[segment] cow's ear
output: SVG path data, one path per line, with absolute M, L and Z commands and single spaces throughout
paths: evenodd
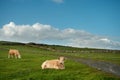
M 58 57 L 58 60 L 60 60 L 60 57 Z
M 61 65 L 64 65 L 62 64 L 64 63 L 60 62 Z
M 66 56 L 64 59 L 65 60 L 67 60 Z

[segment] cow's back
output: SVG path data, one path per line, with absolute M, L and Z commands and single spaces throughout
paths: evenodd
M 9 54 L 14 55 L 19 55 L 19 51 L 14 49 L 10 49 L 9 52 Z

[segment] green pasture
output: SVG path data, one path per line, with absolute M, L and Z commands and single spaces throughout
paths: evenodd
M 65 69 L 63 70 L 58 70 L 50 69 L 42 70 L 41 67 L 42 62 L 49 59 L 55 59 L 59 57 L 61 55 L 69 55 L 75 57 L 97 59 L 98 57 L 99 61 L 101 59 L 103 59 L 107 61 L 113 61 L 110 59 L 114 59 L 115 57 L 119 60 L 115 60 L 115 62 L 119 64 L 120 56 L 120 55 L 117 54 L 115 55 L 111 53 L 108 55 L 112 55 L 108 57 L 102 57 L 103 54 L 100 54 L 100 57 L 99 54 L 83 54 L 75 53 L 77 54 L 69 53 L 71 54 L 67 53 L 54 52 L 47 50 L 35 47 L 31 47 L 26 45 L 12 45 L 14 46 L 6 45 L 0 45 L 0 80 L 120 80 L 120 77 L 107 73 L 100 71 L 96 69 L 90 67 L 86 65 L 81 63 L 82 64 L 73 61 L 69 59 L 66 59 L 65 64 Z M 20 52 L 22 56 L 22 58 L 20 59 L 9 59 L 7 58 L 8 50 L 11 48 L 18 49 Z M 107 55 L 109 54 L 106 54 L 103 56 Z M 111 57 L 113 58 L 110 58 Z
M 69 53 L 71 54 L 67 53 L 64 53 L 64 55 L 69 56 L 67 55 L 72 56 L 79 58 L 86 59 L 90 59 L 100 61 L 110 62 L 115 64 L 120 65 L 120 53 L 83 53 L 85 54 L 81 53 Z

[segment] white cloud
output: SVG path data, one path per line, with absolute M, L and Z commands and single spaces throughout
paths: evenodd
M 65 1 L 61 0 L 52 0 L 53 2 L 58 3 L 63 3 Z
M 5 40 L 21 42 L 38 42 L 36 43 L 41 42 L 45 42 L 46 40 L 48 44 L 49 42 L 53 44 L 67 45 L 71 46 L 80 47 L 86 47 L 101 48 L 118 49 L 120 49 L 120 42 L 118 41 L 114 41 L 106 37 L 97 36 L 95 35 L 82 30 L 77 30 L 70 28 L 69 28 L 62 30 L 55 28 L 50 25 L 46 25 L 38 23 L 36 23 L 32 25 L 17 25 L 13 22 L 10 22 L 10 23 L 3 26 L 0 30 L 0 40 Z
M 101 38 L 103 39 L 99 39 L 104 42 L 110 43 L 110 40 L 106 38 Z

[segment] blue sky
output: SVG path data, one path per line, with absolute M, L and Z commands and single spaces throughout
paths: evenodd
M 120 49 L 120 0 L 0 0 L 0 26 L 1 32 L 5 33 L 0 35 L 2 36 L 7 34 L 5 32 L 10 33 L 11 30 L 7 28 L 7 31 L 5 27 L 9 27 L 11 26 L 20 27 L 29 25 L 30 28 L 34 26 L 32 25 L 39 24 L 39 27 L 42 27 L 42 29 L 47 25 L 51 29 L 50 34 L 52 32 L 56 33 L 55 36 L 58 32 L 60 34 L 61 32 L 68 31 L 66 36 L 70 35 L 71 38 L 66 37 L 59 39 L 54 37 L 55 38 L 46 38 L 42 39 L 38 38 L 38 40 L 34 40 L 35 36 L 31 37 L 28 41 L 28 42 L 31 41 L 47 43 L 56 44 L 62 44 L 73 46 L 82 47 L 90 47 L 107 48 L 111 48 Z M 23 40 L 19 39 L 12 40 L 11 38 L 15 37 L 24 38 L 19 35 L 16 35 L 16 36 L 12 34 L 12 36 L 7 40 L 18 41 L 23 41 L 24 43 L 24 39 Z M 101 40 L 106 41 L 107 43 L 104 43 L 100 46 L 95 46 L 99 44 L 99 43 L 98 39 Z M 91 36 L 91 35 L 95 37 L 93 37 L 82 38 L 83 36 L 80 35 L 82 34 Z M 7 38 L 1 37 L 0 41 L 1 40 L 5 40 Z M 75 36 L 75 41 L 74 41 L 71 39 Z M 96 40 L 93 42 L 92 38 Z M 84 43 L 85 41 L 86 45 L 80 43 Z M 90 41 L 88 41 L 89 38 L 92 40 Z M 81 37 L 81 38 L 77 39 L 77 37 Z M 39 30 L 38 34 L 41 33 Z M 48 36 L 49 32 L 48 34 L 44 34 Z M 66 44 L 65 44 L 66 42 L 70 42 Z M 110 45 L 108 45 L 108 43 L 109 41 Z M 116 47 L 111 47 L 113 45 Z M 53 37 L 53 36 L 49 36 L 49 37 Z M 44 33 L 46 32 L 41 31 Z M 71 32 L 71 33 L 68 32 L 72 31 Z M 71 35 L 75 34 L 74 35 L 74 36 Z M 57 35 L 57 36 L 61 37 L 58 35 Z M 82 39 L 83 41 L 83 42 L 81 41 Z M 77 41 L 77 43 L 74 42 Z M 92 43 L 94 44 L 90 44 L 90 43 Z M 42 36 L 37 36 L 40 37 Z M 96 38 L 97 37 L 98 37 L 97 39 Z

